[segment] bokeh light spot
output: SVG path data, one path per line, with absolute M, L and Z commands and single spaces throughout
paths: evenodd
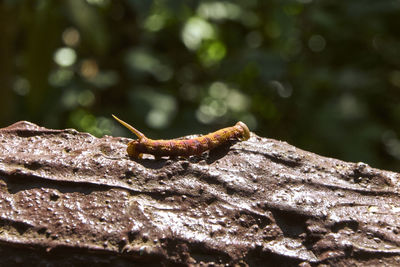
M 110 0 L 86 0 L 87 3 L 92 5 L 103 6 L 107 6 L 110 2 Z
M 61 87 L 66 85 L 72 80 L 74 76 L 74 72 L 71 70 L 67 68 L 60 68 L 50 73 L 48 80 L 50 85 L 57 87 Z
M 197 9 L 197 13 L 202 17 L 208 19 L 213 19 L 217 20 L 226 19 L 236 19 L 240 17 L 241 13 L 241 8 L 237 5 L 232 3 L 219 1 L 217 2 L 209 2 L 201 3 Z
M 72 109 L 76 107 L 78 104 L 78 93 L 76 90 L 72 89 L 67 89 L 69 90 L 66 90 L 61 99 L 61 101 L 64 107 L 68 109 Z
M 186 23 L 182 31 L 182 35 L 181 35 L 183 42 L 187 48 L 191 50 L 195 50 L 199 48 L 202 41 L 206 39 L 211 39 L 215 37 L 215 33 L 214 29 L 210 23 L 198 17 L 191 17 Z
M 397 135 L 394 131 L 390 130 L 386 131 L 382 134 L 382 141 L 384 144 L 386 148 L 386 150 L 389 154 L 398 159 L 400 159 L 400 141 Z
M 320 52 L 324 50 L 326 45 L 326 41 L 324 37 L 320 35 L 312 35 L 309 40 L 308 43 L 309 48 L 314 52 Z
M 17 77 L 15 81 L 14 80 L 13 88 L 14 92 L 21 96 L 24 96 L 28 94 L 30 90 L 30 84 L 28 80 L 22 77 Z
M 98 73 L 99 72 L 99 68 L 97 62 L 94 60 L 83 60 L 81 66 L 80 71 L 81 75 L 87 79 L 91 79 L 95 77 Z
M 246 110 L 249 106 L 249 100 L 245 95 L 238 91 L 234 89 L 232 89 L 229 94 L 227 98 L 227 103 L 229 107 L 232 111 L 238 112 L 242 112 Z
M 270 84 L 271 87 L 275 89 L 279 96 L 283 98 L 287 98 L 291 96 L 292 94 L 293 89 L 292 88 L 289 84 L 285 84 L 285 87 L 283 84 L 278 81 L 271 81 Z
M 69 46 L 74 47 L 78 45 L 80 40 L 80 35 L 78 31 L 74 28 L 66 28 L 62 34 L 62 39 L 65 44 L 65 45 Z
M 255 48 L 259 47 L 262 43 L 263 39 L 262 40 L 262 36 L 259 32 L 255 31 L 253 31 L 246 35 L 246 41 L 249 47 L 254 48 Z
M 161 128 L 165 128 L 168 124 L 169 120 L 168 119 L 167 114 L 165 111 L 158 109 L 153 109 L 147 114 L 146 118 L 146 122 L 150 127 L 159 129 Z
M 226 53 L 226 48 L 224 44 L 222 42 L 218 41 L 212 41 L 204 45 L 204 49 L 203 47 L 199 52 L 200 59 L 205 66 L 210 66 L 216 63 L 217 63 L 225 57 Z
M 78 98 L 77 97 L 78 103 L 82 106 L 89 106 L 93 104 L 95 99 L 95 97 L 93 93 L 89 90 L 85 90 L 81 92 L 80 91 Z
M 71 48 L 67 47 L 65 47 L 57 49 L 54 55 L 54 61 L 59 65 L 63 67 L 68 67 L 74 64 L 76 61 L 77 56 L 75 50 Z
M 136 49 L 138 50 L 131 51 L 128 55 L 126 59 L 130 67 L 136 71 L 142 72 L 146 72 L 152 74 L 157 80 L 161 81 L 165 81 L 169 80 L 173 76 L 173 72 L 172 68 L 165 64 L 161 63 L 159 59 L 155 57 L 149 52 L 145 50 L 141 49 Z
M 151 15 L 145 20 L 144 25 L 145 29 L 149 30 L 150 31 L 155 32 L 160 30 L 164 27 L 165 23 L 165 18 L 159 14 L 154 14 L 152 15 Z
M 229 91 L 229 90 L 226 84 L 221 82 L 216 82 L 212 83 L 209 89 L 209 95 L 215 98 L 224 98 L 228 95 Z

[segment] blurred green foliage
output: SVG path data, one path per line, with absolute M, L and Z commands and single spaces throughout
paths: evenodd
M 50 0 L 12 1 L 0 1 L 0 117 L 1 127 L 19 120 L 28 120 L 47 127 L 56 128 L 72 127 L 99 136 L 107 134 L 132 136 L 109 117 L 112 112 L 153 138 L 170 138 L 196 133 L 206 133 L 242 120 L 257 134 L 283 140 L 302 148 L 324 155 L 352 161 L 363 161 L 377 167 L 400 171 L 400 19 L 400 2 L 393 0 L 378 1 L 374 0 L 331 1 L 313 0 L 283 0 L 194 1 L 172 0 L 145 1 L 139 0 L 77 0 L 55 1 Z

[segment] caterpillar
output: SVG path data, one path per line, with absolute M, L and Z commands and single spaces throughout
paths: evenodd
M 191 139 L 186 139 L 178 140 L 180 139 L 164 140 L 153 140 L 147 137 L 142 133 L 127 123 L 113 115 L 111 116 L 136 135 L 139 139 L 128 142 L 127 152 L 130 157 L 137 159 L 141 159 L 144 154 L 151 154 L 157 159 L 163 156 L 177 157 L 178 156 L 187 157 L 193 155 L 200 155 L 204 152 L 219 146 L 231 140 L 237 140 L 244 141 L 250 139 L 250 132 L 246 124 L 240 121 L 235 124 L 234 126 L 221 129 L 217 131 L 206 135 Z

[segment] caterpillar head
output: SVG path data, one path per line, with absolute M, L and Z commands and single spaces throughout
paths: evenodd
M 241 133 L 242 135 L 240 139 L 243 141 L 245 141 L 249 139 L 250 137 L 250 133 L 249 129 L 246 124 L 240 121 L 236 123 L 235 127 L 237 127 Z
M 129 142 L 127 148 L 127 152 L 130 157 L 138 158 L 140 153 L 137 150 L 138 142 L 139 144 L 138 140 L 134 140 Z

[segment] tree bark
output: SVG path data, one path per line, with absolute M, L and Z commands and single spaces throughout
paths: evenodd
M 399 174 L 372 168 L 364 163 L 351 163 L 324 157 L 299 149 L 284 142 L 259 137 L 253 133 L 249 140 L 218 148 L 211 152 L 185 159 L 154 159 L 150 156 L 141 160 L 130 159 L 126 152 L 127 138 L 105 136 L 100 139 L 72 129 L 60 130 L 47 129 L 28 122 L 19 122 L 0 130 L 0 255 L 0 266 L 23 263 L 58 265 L 90 263 L 102 264 L 170 266 L 174 265 L 253 266 L 313 266 L 324 264 L 339 266 L 400 265 Z

